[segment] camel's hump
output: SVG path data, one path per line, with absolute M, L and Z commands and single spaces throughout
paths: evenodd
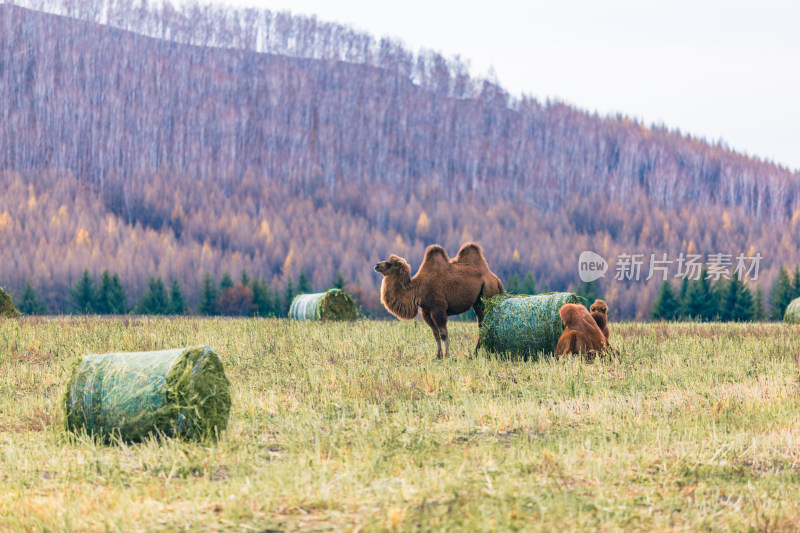
M 443 247 L 439 245 L 431 245 L 426 248 L 425 255 L 420 269 L 421 271 L 423 267 L 430 268 L 442 266 L 447 266 L 449 262 L 449 257 Z
M 455 259 L 455 262 L 488 269 L 488 265 L 483 255 L 480 245 L 471 242 L 463 245 L 459 251 Z

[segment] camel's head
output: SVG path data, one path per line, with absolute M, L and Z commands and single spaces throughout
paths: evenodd
M 410 266 L 404 259 L 392 254 L 388 260 L 377 263 L 374 268 L 375 271 L 381 273 L 386 277 L 401 274 L 410 275 Z
M 591 313 L 596 311 L 601 313 L 607 315 L 608 311 L 608 307 L 604 300 L 596 299 L 594 303 L 591 305 L 590 309 Z

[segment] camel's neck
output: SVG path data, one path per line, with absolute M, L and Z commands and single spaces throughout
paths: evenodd
M 412 319 L 418 314 L 418 304 L 412 284 L 412 280 L 408 274 L 384 277 L 381 288 L 381 298 L 382 302 L 389 312 L 401 319 Z

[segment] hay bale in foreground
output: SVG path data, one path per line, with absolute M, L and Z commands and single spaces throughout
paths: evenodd
M 299 320 L 318 320 L 349 321 L 358 318 L 358 308 L 356 302 L 348 292 L 342 289 L 331 289 L 323 293 L 315 293 L 298 295 L 292 301 L 289 312 L 289 318 Z
M 160 435 L 198 440 L 214 439 L 227 427 L 231 406 L 228 381 L 219 358 L 212 348 L 204 346 L 186 348 L 148 352 L 97 354 L 86 355 L 77 363 L 68 385 L 64 400 L 66 429 L 74 432 L 83 431 L 107 441 L 114 435 L 127 442 L 140 441 L 150 435 Z
M 527 355 L 539 352 L 554 353 L 559 338 L 563 332 L 564 326 L 558 312 L 563 305 L 569 303 L 581 303 L 580 298 L 573 293 L 551 293 L 532 296 L 501 294 L 485 301 L 485 315 L 479 334 L 480 345 L 490 352 Z
M 800 298 L 796 298 L 789 304 L 786 310 L 784 317 L 784 322 L 791 324 L 800 324 Z
M 14 318 L 20 315 L 20 314 L 14 305 L 11 296 L 0 287 L 0 318 Z

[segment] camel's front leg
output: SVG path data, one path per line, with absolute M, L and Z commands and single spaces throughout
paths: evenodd
M 444 353 L 445 358 L 449 356 L 449 338 L 447 328 L 447 321 L 448 319 L 446 311 L 442 309 L 431 310 L 431 317 L 435 325 L 438 329 L 439 337 L 445 346 Z M 437 357 L 442 357 L 441 350 Z
M 423 319 L 431 328 L 437 343 L 437 358 L 442 358 L 442 345 L 439 333 L 439 330 L 432 318 L 430 312 L 426 311 L 423 309 L 421 310 Z

